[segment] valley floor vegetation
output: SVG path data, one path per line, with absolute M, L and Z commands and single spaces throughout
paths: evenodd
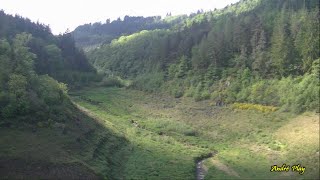
M 71 93 L 72 99 L 85 111 L 104 122 L 106 127 L 122 134 L 130 144 L 130 148 L 116 147 L 117 152 L 127 152 L 122 156 L 117 157 L 106 154 L 100 158 L 104 160 L 109 158 L 116 159 L 120 164 L 111 164 L 111 167 L 121 168 L 121 178 L 128 179 L 142 179 L 146 177 L 153 179 L 195 179 L 195 163 L 198 158 L 206 156 L 210 153 L 217 152 L 215 156 L 206 160 L 204 164 L 207 169 L 206 179 L 241 179 L 245 178 L 292 179 L 300 178 L 313 179 L 319 176 L 319 163 L 318 159 L 319 151 L 319 127 L 318 114 L 314 112 L 307 112 L 298 116 L 288 112 L 274 111 L 262 111 L 258 109 L 244 110 L 237 105 L 224 107 L 214 106 L 210 100 L 195 102 L 190 98 L 177 99 L 163 94 L 149 94 L 134 90 L 98 87 L 96 88 L 89 88 Z M 270 166 L 277 164 L 281 166 L 283 162 L 291 165 L 300 164 L 307 168 L 303 176 L 296 172 L 280 173 L 270 173 Z M 119 178 L 118 174 L 111 178 Z
M 215 156 L 204 161 L 206 172 L 205 179 L 241 179 L 245 178 L 292 179 L 304 178 L 309 179 L 316 179 L 319 175 L 319 127 L 318 114 L 314 112 L 306 112 L 300 115 L 295 115 L 290 112 L 272 111 L 262 111 L 258 108 L 243 108 L 238 104 L 223 107 L 217 106 L 210 100 L 196 102 L 191 98 L 186 97 L 179 99 L 162 94 L 151 94 L 139 91 L 122 88 L 89 87 L 79 91 L 70 91 L 72 102 L 68 106 L 67 120 L 59 123 L 48 120 L 38 124 L 36 129 L 18 126 L 9 128 L 1 127 L 1 161 L 7 164 L 2 167 L 1 174 L 5 174 L 9 178 L 55 177 L 72 178 L 143 179 L 147 177 L 151 179 L 195 179 L 196 162 L 200 157 L 204 157 L 213 152 L 218 152 Z M 299 164 L 307 168 L 303 176 L 295 172 L 270 173 L 270 166 L 277 164 L 281 166 L 283 162 L 290 165 Z M 9 169 L 12 174 L 3 172 Z M 13 174 L 12 170 L 19 172 Z M 27 142 L 24 137 L 29 137 Z M 33 168 L 41 169 L 35 171 Z

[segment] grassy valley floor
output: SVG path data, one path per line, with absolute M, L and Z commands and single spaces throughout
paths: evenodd
M 17 178 L 21 179 L 50 178 L 57 177 L 61 179 L 184 179 L 196 179 L 196 162 L 200 157 L 204 157 L 213 152 L 218 152 L 215 156 L 207 159 L 202 163 L 206 179 L 319 179 L 319 114 L 308 112 L 298 116 L 289 113 L 279 112 L 264 113 L 253 110 L 236 110 L 231 105 L 224 107 L 216 107 L 212 101 L 195 102 L 187 97 L 178 99 L 159 94 L 149 94 L 139 91 L 117 88 L 91 87 L 70 93 L 73 102 L 68 109 L 68 118 L 52 125 L 46 126 L 39 124 L 36 129 L 25 127 L 0 127 L 0 176 L 8 179 Z M 307 169 L 301 176 L 298 172 L 270 172 L 271 166 L 275 165 L 282 166 L 284 163 L 291 166 L 299 164 Z
M 148 94 L 138 91 L 115 88 L 100 88 L 86 89 L 72 93 L 73 101 L 92 115 L 104 121 L 107 128 L 119 132 L 130 142 L 131 148 L 124 158 L 118 160 L 122 165 L 125 179 L 162 179 L 166 178 L 173 179 L 195 179 L 195 161 L 197 157 L 204 156 L 215 150 L 219 152 L 212 158 L 207 159 L 204 163 L 207 171 L 206 179 L 236 178 L 240 179 L 247 178 L 255 179 L 259 178 L 264 179 L 319 179 L 319 114 L 308 112 L 298 116 L 289 113 L 277 112 L 264 113 L 252 110 L 240 110 L 234 109 L 230 106 L 224 107 L 216 107 L 212 101 L 195 102 L 188 98 L 175 99 L 161 94 Z M 272 165 L 282 166 L 284 163 L 291 166 L 299 164 L 307 169 L 302 175 L 297 172 L 269 172 Z

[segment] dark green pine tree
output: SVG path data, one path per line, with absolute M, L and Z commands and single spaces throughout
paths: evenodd
M 184 56 L 183 55 L 180 59 L 180 62 L 178 66 L 178 71 L 176 75 L 176 77 L 181 78 L 185 77 L 190 68 L 190 65 L 188 57 Z
M 289 27 L 290 27 L 289 23 L 287 20 L 289 16 L 285 9 L 283 9 L 281 15 L 275 22 L 275 24 L 272 36 L 271 43 L 272 43 L 271 50 L 271 54 L 272 66 L 274 67 L 275 73 L 281 76 L 287 76 L 295 71 L 295 66 L 297 62 L 297 57 L 290 31 Z
M 208 68 L 204 78 L 205 82 L 206 83 L 208 87 L 212 85 L 215 82 L 213 81 L 217 81 L 220 77 L 219 69 L 215 66 L 212 63 Z
M 252 69 L 255 75 L 260 75 L 263 77 L 265 77 L 267 73 L 269 68 L 268 55 L 266 50 L 267 50 L 265 31 L 263 30 L 262 30 L 253 36 L 259 40 L 256 42 L 251 41 L 252 45 L 252 52 L 251 57 L 253 61 L 252 65 Z
M 314 10 L 310 12 L 305 11 L 301 11 L 298 15 L 298 17 L 293 17 L 292 20 L 297 25 L 293 26 L 293 31 L 297 32 L 294 43 L 296 48 L 301 56 L 302 62 L 301 61 L 302 67 L 302 69 L 303 73 L 308 72 L 310 71 L 312 66 L 312 62 L 317 58 L 319 57 L 320 44 L 319 35 L 319 27 L 318 10 Z
M 10 74 L 12 69 L 10 55 L 11 57 L 11 47 L 9 43 L 5 40 L 0 40 L 0 65 L 1 63 L 0 70 L 0 92 L 4 89 L 5 85 L 5 82 L 7 82 L 9 75 Z M 1 96 L 0 98 L 1 100 Z

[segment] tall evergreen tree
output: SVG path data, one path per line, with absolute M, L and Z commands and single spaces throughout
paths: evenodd
M 252 42 L 252 48 L 253 48 L 252 52 L 252 56 L 251 58 L 253 59 L 252 68 L 254 72 L 254 73 L 264 76 L 262 77 L 266 76 L 267 72 L 270 67 L 269 66 L 269 62 L 267 52 L 267 45 L 265 31 L 262 29 L 254 34 L 254 37 L 258 39 L 258 41 L 254 40 L 254 42 Z
M 290 74 L 290 72 L 294 72 L 296 63 L 297 63 L 297 58 L 295 49 L 293 44 L 293 40 L 291 36 L 290 28 L 289 23 L 287 20 L 289 17 L 288 13 L 286 13 L 285 9 L 283 9 L 280 17 L 276 21 L 272 36 L 271 43 L 272 43 L 271 50 L 271 56 L 272 64 L 275 69 L 276 73 L 282 76 L 286 76 Z
M 186 76 L 188 71 L 189 71 L 190 65 L 188 57 L 184 56 L 183 56 L 180 58 L 180 62 L 178 66 L 178 71 L 176 75 L 176 77 L 181 78 L 185 77 Z
M 320 47 L 319 46 L 320 42 L 319 35 L 319 27 L 318 10 L 313 10 L 310 12 L 301 10 L 298 14 L 298 15 L 292 18 L 296 25 L 297 26 L 293 27 L 297 33 L 295 39 L 294 43 L 302 59 L 302 69 L 304 73 L 310 71 L 312 64 L 313 61 L 318 57 L 319 57 L 319 51 Z

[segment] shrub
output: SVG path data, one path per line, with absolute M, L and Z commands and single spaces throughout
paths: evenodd
M 185 96 L 189 97 L 193 97 L 195 94 L 195 88 L 192 86 L 186 90 Z
M 203 100 L 202 99 L 201 94 L 199 92 L 195 93 L 195 95 L 193 97 L 196 102 L 199 101 Z
M 201 99 L 203 100 L 210 99 L 210 96 L 209 92 L 206 91 L 201 94 Z
M 184 92 L 183 94 L 183 90 L 179 89 L 174 89 L 173 92 L 173 94 L 175 98 L 179 98 L 183 96 Z
M 245 110 L 257 110 L 263 112 L 273 112 L 277 110 L 279 108 L 271 106 L 266 106 L 258 104 L 241 103 L 234 103 L 233 106 L 233 108 Z
M 38 93 L 40 98 L 44 100 L 44 102 L 48 105 L 53 105 L 60 104 L 66 97 L 67 99 L 67 87 L 65 84 L 61 83 L 59 83 L 55 80 L 47 75 L 42 75 L 44 76 L 39 76 L 38 83 L 42 85 L 37 88 L 37 93 Z
M 124 85 L 122 81 L 120 81 L 122 80 L 116 77 L 109 77 L 104 79 L 103 80 L 101 83 L 102 86 L 109 87 L 124 87 Z
M 164 77 L 163 73 L 146 73 L 148 74 L 143 74 L 137 77 L 133 82 L 131 86 L 132 87 L 139 90 L 142 90 L 150 92 L 155 92 L 159 91 L 159 90 L 161 86 L 164 81 Z
M 196 136 L 197 134 L 198 133 L 194 130 L 191 129 L 187 130 L 184 132 L 185 137 L 186 136 Z

